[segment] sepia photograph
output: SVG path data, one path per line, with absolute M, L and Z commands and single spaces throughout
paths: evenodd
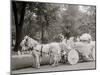
M 71 4 L 63 3 L 52 3 L 44 2 L 24 1 L 17 1 L 11 0 L 11 12 L 10 10 L 11 16 L 11 74 L 28 74 L 50 72 L 72 71 L 87 70 L 95 70 L 96 68 L 96 6 L 94 5 Z

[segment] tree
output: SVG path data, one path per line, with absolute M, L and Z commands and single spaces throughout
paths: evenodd
M 15 43 L 14 51 L 18 51 L 18 48 L 19 48 L 19 44 L 21 42 L 21 38 L 23 38 L 21 37 L 22 36 L 22 27 L 23 27 L 23 22 L 24 22 L 25 7 L 26 7 L 26 3 L 25 2 L 23 2 L 19 5 L 20 4 L 14 1 L 12 1 L 12 9 L 14 14 L 14 19 L 15 19 L 15 26 L 16 26 L 16 43 Z M 20 9 L 20 11 L 17 9 L 20 8 L 20 5 L 23 7 Z M 20 18 L 19 18 L 20 15 Z M 19 5 L 19 7 L 18 6 Z
M 72 36 L 76 36 L 85 32 L 90 32 L 94 37 L 95 29 L 95 7 L 92 7 L 92 6 L 88 9 L 87 10 L 86 8 L 87 12 L 80 11 L 79 9 L 79 5 L 75 5 L 61 4 L 42 3 L 38 2 L 14 2 L 13 0 L 12 4 L 14 16 L 16 29 L 16 43 L 15 48 L 17 52 L 19 45 L 19 44 L 21 41 L 23 37 L 23 36 L 27 35 L 36 40 L 37 40 L 42 43 L 48 43 L 55 40 L 52 39 L 58 35 L 58 34 L 62 33 L 68 38 Z M 84 6 L 82 7 L 86 7 L 88 6 Z M 87 25 L 86 27 L 84 26 Z

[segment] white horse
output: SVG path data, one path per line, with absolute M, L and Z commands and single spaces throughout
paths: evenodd
M 60 44 L 57 42 L 51 42 L 53 43 L 43 44 L 38 44 L 34 49 L 32 52 L 33 54 L 33 56 L 35 56 L 37 60 L 36 59 L 37 64 L 37 68 L 40 68 L 41 55 L 45 56 L 49 56 L 49 60 L 50 64 L 52 64 L 53 68 L 54 66 L 58 66 L 59 61 L 61 60 L 61 51 Z M 52 63 L 52 62 L 53 62 L 54 63 Z
M 58 42 L 54 42 L 49 44 L 50 48 L 50 65 L 51 63 L 52 58 L 53 58 L 53 62 L 52 66 L 58 66 L 58 64 L 61 59 L 61 48 L 59 43 Z
M 57 66 L 61 56 L 60 57 L 61 52 L 60 54 L 61 50 L 59 44 L 60 43 L 54 42 L 47 44 L 41 44 L 36 41 L 28 36 L 26 36 L 25 35 L 24 40 L 22 40 L 21 44 L 20 44 L 22 48 L 22 50 L 31 49 L 32 49 L 32 55 L 35 59 L 36 64 L 36 68 L 40 68 L 41 55 L 45 56 L 43 55 L 47 56 L 48 54 L 50 57 L 50 64 L 52 59 L 53 59 L 53 63 L 52 66 Z

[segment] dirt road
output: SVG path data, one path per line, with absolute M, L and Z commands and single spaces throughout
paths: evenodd
M 31 67 L 17 70 L 12 71 L 12 74 L 27 73 L 31 73 L 44 72 L 57 71 L 63 71 L 67 70 L 65 71 L 72 70 L 77 70 L 90 69 L 95 69 L 95 62 L 91 61 L 93 62 L 82 62 L 75 65 L 65 64 L 61 64 L 57 67 L 53 67 L 49 65 L 41 66 L 40 69 L 36 69 Z

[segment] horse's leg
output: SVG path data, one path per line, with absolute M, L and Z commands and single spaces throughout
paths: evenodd
M 53 57 L 50 53 L 49 62 L 50 66 L 52 63 L 52 57 Z
M 32 54 L 33 61 L 32 66 L 33 68 L 36 67 L 36 60 L 35 51 L 32 51 L 31 55 Z M 35 66 L 34 67 L 34 65 L 35 65 Z
M 32 67 L 34 68 L 34 66 L 36 69 L 36 58 L 37 57 L 33 56 L 33 63 Z M 33 65 L 35 64 L 35 66 Z
M 55 54 L 53 58 L 54 61 L 52 65 L 53 67 L 56 66 L 57 60 L 57 56 Z
M 49 64 L 51 65 L 52 63 L 52 58 L 51 57 L 49 58 L 50 62 Z
M 58 62 L 59 61 L 55 60 L 55 66 L 54 64 L 55 67 L 58 66 Z
M 40 68 L 40 59 L 38 54 L 36 54 L 36 68 L 40 69 L 38 68 Z
M 56 58 L 56 62 L 55 66 L 58 66 L 59 64 L 59 55 L 57 55 Z
M 55 59 L 54 62 L 52 65 L 52 67 L 54 67 L 56 63 Z
M 32 51 L 33 63 L 32 67 L 38 68 L 37 67 L 37 52 L 36 51 Z

